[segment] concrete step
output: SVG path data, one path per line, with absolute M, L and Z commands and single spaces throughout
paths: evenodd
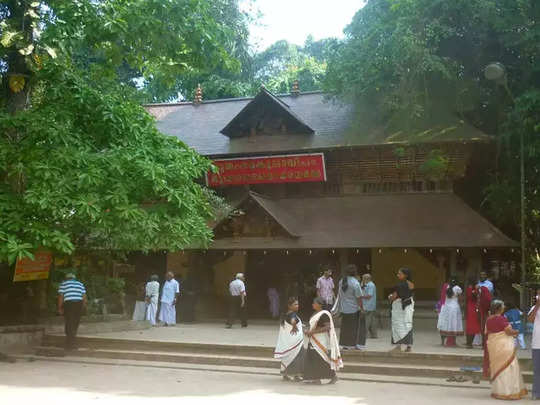
M 40 361 L 70 363 L 89 365 L 134 367 L 157 368 L 181 371 L 190 370 L 194 371 L 245 374 L 255 374 L 268 376 L 270 378 L 279 378 L 279 370 L 271 368 L 244 367 L 221 365 L 187 364 L 151 361 L 145 361 L 114 359 L 104 359 L 84 357 L 50 357 L 27 355 L 19 355 L 16 360 L 23 361 Z M 477 384 L 473 384 L 471 376 L 467 377 L 468 382 L 448 382 L 446 378 L 414 377 L 405 375 L 401 376 L 379 375 L 373 374 L 351 373 L 340 373 L 339 380 L 378 383 L 384 383 L 414 385 L 480 389 L 489 390 L 490 386 L 488 381 L 482 380 Z
M 267 358 L 273 358 L 273 347 L 263 346 L 223 345 L 196 343 L 189 343 L 117 339 L 93 337 L 78 337 L 78 344 L 81 349 L 152 352 L 167 353 L 187 353 L 195 355 L 210 355 Z M 342 356 L 345 362 L 360 362 L 394 364 L 408 364 L 418 366 L 450 367 L 477 366 L 482 366 L 482 355 L 473 353 L 467 355 L 446 353 L 442 354 L 432 353 L 401 353 L 374 351 L 352 351 L 342 351 Z M 57 335 L 45 335 L 42 345 L 50 347 L 62 347 L 65 337 Z M 520 364 L 523 370 L 532 370 L 532 364 L 530 359 L 520 359 Z
M 248 367 L 279 370 L 279 361 L 270 357 L 266 357 L 213 354 L 200 354 L 188 352 L 166 352 L 110 349 L 82 349 L 66 352 L 58 348 L 50 347 L 37 347 L 36 355 L 45 357 L 58 356 L 99 359 L 126 360 L 144 362 L 156 362 L 178 364 L 193 364 L 219 366 Z M 344 359 L 345 366 L 341 372 L 345 373 L 390 376 L 400 376 L 445 379 L 464 375 L 460 367 L 419 365 L 407 363 L 390 363 L 370 361 L 358 361 L 359 359 Z M 526 382 L 532 382 L 532 373 L 528 371 L 523 374 Z M 471 372 L 466 375 L 480 379 L 481 372 Z

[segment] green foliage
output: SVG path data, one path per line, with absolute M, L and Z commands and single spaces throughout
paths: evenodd
M 133 78 L 158 78 L 164 83 L 172 83 L 179 73 L 218 66 L 233 70 L 238 68 L 238 61 L 227 52 L 235 40 L 235 27 L 217 17 L 234 1 L 230 0 L 102 0 L 22 2 L 11 0 L 0 5 L 0 156 L 0 261 L 10 261 L 30 255 L 39 246 L 70 254 L 76 249 L 142 250 L 161 249 L 176 250 L 193 243 L 206 244 L 212 236 L 205 223 L 211 217 L 216 199 L 207 189 L 196 182 L 210 167 L 210 163 L 174 138 L 163 136 L 156 130 L 154 120 L 139 106 Z
M 519 240 L 520 206 L 520 163 L 519 138 L 525 137 L 527 255 L 531 269 L 538 269 L 540 238 L 539 226 L 540 104 L 540 3 L 534 0 L 371 0 L 356 15 L 346 30 L 346 38 L 329 53 L 327 74 L 324 83 L 325 90 L 355 103 L 364 128 L 384 130 L 386 140 L 407 142 L 438 141 L 475 137 L 479 131 L 499 137 L 500 152 L 491 184 L 486 191 L 484 206 L 494 222 L 515 238 Z M 484 66 L 495 61 L 502 63 L 507 69 L 508 88 L 484 79 Z M 434 150 L 422 168 L 429 177 L 437 178 L 447 169 L 447 158 Z
M 522 91 L 539 75 L 538 63 L 530 63 L 538 57 L 536 45 L 540 39 L 540 29 L 536 23 L 540 17 L 539 4 L 534 0 L 459 0 L 455 1 L 409 0 L 378 0 L 369 2 L 356 15 L 346 30 L 347 38 L 330 57 L 325 89 L 354 101 L 364 117 L 371 117 L 373 126 L 383 126 L 388 132 L 424 130 L 436 125 L 455 126 L 462 119 L 488 133 L 496 132 L 497 126 L 493 117 L 496 112 L 498 95 L 493 84 L 483 79 L 483 67 L 496 59 L 508 67 L 511 88 Z
M 46 89 L 39 104 L 35 104 L 31 110 L 22 111 L 15 115 L 0 112 L 0 132 L 13 135 L 0 138 L 0 165 L 4 180 L 0 185 L 0 232 L 14 243 L 3 245 L 2 257 L 12 259 L 14 254 L 23 255 L 25 249 L 43 246 L 69 254 L 75 248 L 99 248 L 129 250 L 167 249 L 176 250 L 190 243 L 208 241 L 211 235 L 205 223 L 212 211 L 205 188 L 193 181 L 210 169 L 210 162 L 199 156 L 176 139 L 162 135 L 156 130 L 153 119 L 138 105 L 113 94 L 106 95 L 76 75 L 66 71 L 42 71 L 37 77 Z
M 485 206 L 502 227 L 512 230 L 517 234 L 520 217 L 520 194 L 520 137 L 523 136 L 524 144 L 525 184 L 526 232 L 529 265 L 535 278 L 540 279 L 540 151 L 540 89 L 534 89 L 525 92 L 515 100 L 515 104 L 508 115 L 503 127 L 502 151 L 500 162 L 500 172 L 487 189 Z
M 160 102 L 186 98 L 192 100 L 196 87 L 200 84 L 203 90 L 203 98 L 207 100 L 251 96 L 255 95 L 263 85 L 272 92 L 280 94 L 289 93 L 295 80 L 299 81 L 301 91 L 308 91 L 321 90 L 326 71 L 326 59 L 332 55 L 338 41 L 334 39 L 324 39 L 320 41 L 314 41 L 309 37 L 303 47 L 289 43 L 283 40 L 276 42 L 263 51 L 252 55 L 248 50 L 247 36 L 239 36 L 238 42 L 234 48 L 234 54 L 242 64 L 239 71 L 226 70 L 220 67 L 206 70 L 196 70 L 178 75 L 176 83 L 172 86 L 159 80 L 148 80 L 141 91 L 144 100 L 148 102 Z
M 423 174 L 428 180 L 435 181 L 440 180 L 446 177 L 448 173 L 449 163 L 449 159 L 445 155 L 443 151 L 436 149 L 434 149 L 429 151 L 429 152 L 424 163 L 420 166 L 420 170 Z

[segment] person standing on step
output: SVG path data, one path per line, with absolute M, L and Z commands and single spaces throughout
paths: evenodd
M 486 322 L 486 332 L 487 338 L 484 347 L 484 361 L 483 366 L 484 377 L 489 377 L 491 381 L 492 392 L 491 396 L 496 399 L 511 400 L 518 400 L 525 397 L 527 394 L 524 383 L 515 349 L 515 337 L 519 332 L 513 329 L 511 325 L 503 315 L 504 311 L 504 303 L 499 300 L 492 300 L 490 307 L 490 315 Z
M 463 335 L 463 328 L 462 315 L 459 303 L 459 297 L 462 293 L 462 289 L 457 284 L 456 280 L 452 279 L 446 292 L 446 298 L 445 303 L 442 307 L 438 319 L 438 323 L 437 327 L 441 335 L 446 338 L 445 347 L 456 347 L 456 336 L 460 336 Z
M 518 331 L 520 333 L 516 337 L 516 346 L 518 346 L 522 349 L 526 349 L 526 345 L 524 337 L 523 316 L 523 312 L 517 307 L 515 303 L 509 302 L 506 307 L 506 311 L 504 315 L 511 325 L 513 329 Z
M 488 274 L 486 271 L 482 271 L 479 275 L 479 279 L 478 286 L 487 288 L 492 296 L 494 295 L 494 285 L 492 281 L 488 279 Z
M 340 331 L 339 344 L 343 350 L 355 349 L 358 343 L 359 321 L 359 312 L 362 305 L 362 293 L 360 284 L 356 277 L 357 275 L 357 267 L 353 264 L 348 264 L 345 270 L 346 276 L 341 279 L 338 286 L 339 292 L 339 303 L 342 322 Z M 324 303 L 323 299 L 319 300 Z
M 176 325 L 176 306 L 177 300 L 180 294 L 180 286 L 177 280 L 175 280 L 173 272 L 166 272 L 166 280 L 163 285 L 161 299 L 161 307 L 159 316 L 159 320 L 163 323 L 164 326 L 171 326 Z
M 154 274 L 150 278 L 150 282 L 146 283 L 145 290 L 146 312 L 146 320 L 148 320 L 152 326 L 156 326 L 156 317 L 158 308 L 159 292 L 160 287 L 159 280 L 158 276 Z
M 317 295 L 319 297 L 325 302 L 325 310 L 330 310 L 334 303 L 335 294 L 334 293 L 335 285 L 332 276 L 332 271 L 329 267 L 324 268 L 323 276 L 319 277 L 316 283 Z
M 473 347 L 473 342 L 475 335 L 480 334 L 480 323 L 478 311 L 478 299 L 476 286 L 476 279 L 472 277 L 468 279 L 468 284 L 466 290 L 466 342 L 467 348 L 472 349 Z
M 478 311 L 480 323 L 480 329 L 481 343 L 484 347 L 486 337 L 485 332 L 485 328 L 486 322 L 488 317 L 492 299 L 492 294 L 491 294 L 488 286 L 483 286 L 477 285 L 477 299 Z
M 531 344 L 532 353 L 533 373 L 532 400 L 540 400 L 540 317 L 538 313 L 540 306 L 540 287 L 537 287 L 536 291 L 535 304 L 530 310 L 528 314 L 528 322 L 533 323 L 533 330 Z
M 374 339 L 378 338 L 377 325 L 376 298 L 377 300 L 376 286 L 372 280 L 371 274 L 367 273 L 362 276 L 362 283 L 363 297 L 362 295 L 363 303 L 363 307 L 365 312 L 366 330 L 368 333 L 370 338 Z
M 392 306 L 391 313 L 391 343 L 397 346 L 391 351 L 396 351 L 401 352 L 401 346 L 406 345 L 406 352 L 412 352 L 413 336 L 413 327 L 414 301 L 413 297 L 414 285 L 412 281 L 412 273 L 410 269 L 404 267 L 399 269 L 397 276 L 399 281 L 395 288 L 393 293 L 388 296 Z
M 72 350 L 76 348 L 76 337 L 82 313 L 87 304 L 87 299 L 85 286 L 79 281 L 78 281 L 73 273 L 68 273 L 64 282 L 61 283 L 58 290 L 58 312 L 60 315 L 64 315 L 66 340 L 65 345 L 66 350 Z
M 228 311 L 228 318 L 225 327 L 231 329 L 235 318 L 239 317 L 241 322 L 241 327 L 247 327 L 247 315 L 246 298 L 247 296 L 245 284 L 245 278 L 243 273 L 237 273 L 234 280 L 229 283 Z

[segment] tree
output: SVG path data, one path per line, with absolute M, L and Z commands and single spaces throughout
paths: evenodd
M 327 76 L 324 85 L 325 89 L 353 101 L 363 118 L 371 118 L 367 125 L 383 127 L 388 134 L 398 130 L 403 132 L 402 140 L 412 142 L 419 141 L 414 136 L 437 124 L 451 127 L 463 121 L 497 137 L 499 143 L 498 170 L 494 173 L 485 194 L 484 208 L 493 221 L 518 239 L 519 197 L 519 136 L 524 133 L 526 140 L 527 195 L 526 230 L 529 238 L 528 257 L 532 260 L 537 256 L 540 243 L 538 210 L 539 168 L 538 140 L 539 124 L 538 108 L 540 101 L 540 57 L 538 45 L 540 41 L 540 4 L 533 0 L 456 0 L 452 1 L 410 0 L 370 0 L 364 8 L 359 10 L 346 30 L 346 37 L 329 59 Z M 485 79 L 483 69 L 489 62 L 499 61 L 507 68 L 508 76 L 507 90 Z
M 287 93 L 291 91 L 292 84 L 295 80 L 299 80 L 302 91 L 320 90 L 322 80 L 326 72 L 326 64 L 323 58 L 323 52 L 318 49 L 312 39 L 309 36 L 307 43 L 311 49 L 318 50 L 318 55 L 322 59 L 318 59 L 306 51 L 307 47 L 301 47 L 283 40 L 278 41 L 259 54 L 255 55 L 253 64 L 254 68 L 254 79 L 256 89 L 264 84 L 268 89 L 276 93 Z
M 160 134 L 155 127 L 154 121 L 135 101 L 136 90 L 132 79 L 156 77 L 172 83 L 178 74 L 212 64 L 234 66 L 238 62 L 227 53 L 228 42 L 234 41 L 234 30 L 215 17 L 228 0 L 118 0 L 34 1 L 10 0 L 0 5 L 0 71 L 1 79 L 0 140 L 0 261 L 30 256 L 38 246 L 69 254 L 78 248 L 135 250 L 166 249 L 176 250 L 191 243 L 207 243 L 212 235 L 205 222 L 212 214 L 212 204 L 215 199 L 197 180 L 210 168 L 210 163 L 177 140 Z
M 181 99 L 191 99 L 199 83 L 204 88 L 204 99 L 230 98 L 244 96 L 252 92 L 251 84 L 252 70 L 252 56 L 249 46 L 249 31 L 248 24 L 256 18 L 249 13 L 240 11 L 238 0 L 222 0 L 220 6 L 211 8 L 212 16 L 235 33 L 234 38 L 223 44 L 227 53 L 233 57 L 236 63 L 222 64 L 217 64 L 210 60 L 200 66 L 180 72 L 174 79 L 173 83 L 160 77 L 150 77 L 146 79 L 140 93 L 142 98 L 146 102 L 160 102 Z

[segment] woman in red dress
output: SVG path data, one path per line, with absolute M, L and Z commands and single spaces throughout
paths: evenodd
M 481 287 L 477 286 L 476 290 L 477 298 L 477 305 L 480 323 L 480 332 L 482 336 L 482 345 L 485 345 L 486 341 L 486 337 L 485 332 L 486 321 L 489 315 L 490 308 L 492 300 L 492 295 L 487 287 Z
M 477 291 L 475 287 L 476 282 L 475 278 L 470 278 L 468 281 L 466 291 L 466 342 L 467 348 L 473 348 L 473 340 L 475 335 L 481 333 L 480 329 L 480 325 L 478 309 L 478 302 Z

